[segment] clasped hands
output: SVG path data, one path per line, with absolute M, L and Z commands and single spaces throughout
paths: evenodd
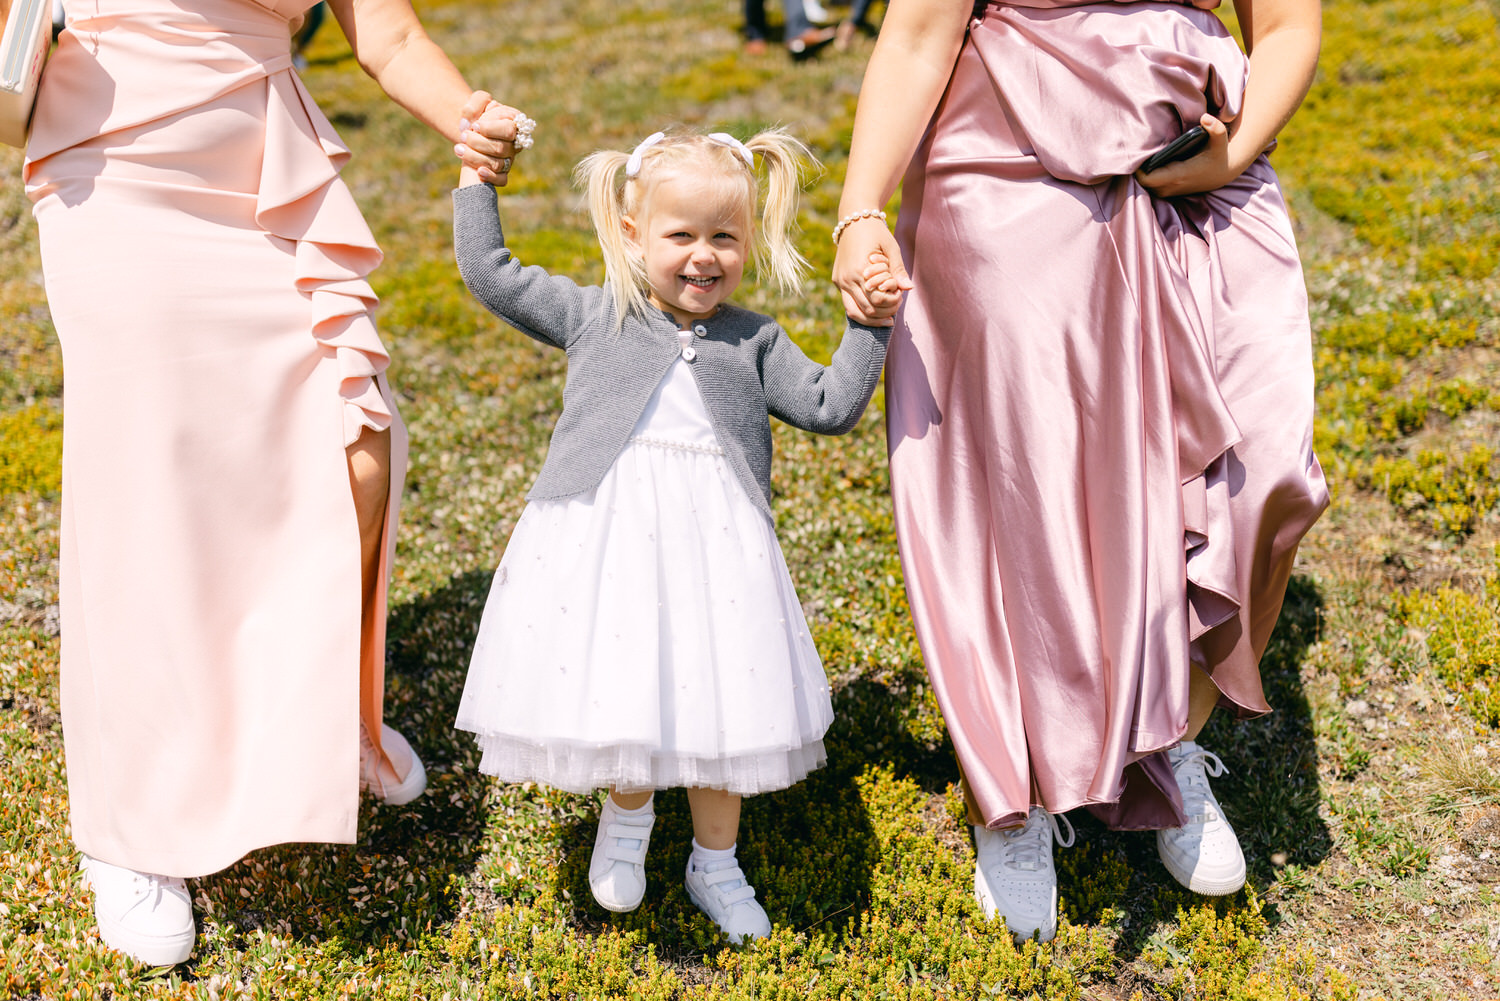
M 899 249 L 891 232 L 881 218 L 864 218 L 850 223 L 841 235 L 832 275 L 834 284 L 840 289 L 846 312 L 853 319 L 867 326 L 891 327 L 903 293 L 913 287 L 903 265 Z
M 505 186 L 516 154 L 530 145 L 530 128 L 536 124 L 518 110 L 495 101 L 488 92 L 475 91 L 465 103 L 461 112 L 458 141 L 452 149 L 464 165 L 475 170 L 481 181 L 491 185 Z

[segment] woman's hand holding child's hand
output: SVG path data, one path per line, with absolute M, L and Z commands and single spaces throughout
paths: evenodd
M 476 90 L 463 107 L 459 127 L 459 141 L 454 147 L 454 152 L 464 164 L 460 184 L 484 183 L 504 187 L 515 157 L 520 150 L 529 147 L 531 131 L 535 123 L 517 110 L 494 101 L 488 93 Z
M 870 326 L 886 326 L 893 324 L 893 318 L 899 307 L 903 289 L 903 285 L 894 272 L 889 259 L 883 251 L 875 250 L 868 257 L 869 262 L 863 273 L 863 287 L 869 307 L 868 314 L 871 319 Z M 909 281 L 904 287 L 911 287 Z
M 868 326 L 891 326 L 902 292 L 913 286 L 901 262 L 899 249 L 892 234 L 880 218 L 858 220 L 846 228 L 839 242 L 833 273 L 833 281 L 841 291 L 847 315 Z M 872 284 L 871 278 L 881 274 L 886 276 Z

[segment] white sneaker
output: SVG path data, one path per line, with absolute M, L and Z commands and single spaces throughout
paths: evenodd
M 643 900 L 646 888 L 645 861 L 655 817 L 651 811 L 641 816 L 622 815 L 612 798 L 607 796 L 601 809 L 595 843 L 589 866 L 589 882 L 594 899 L 605 909 L 619 913 L 633 911 Z
M 1190 741 L 1183 741 L 1167 751 L 1181 794 L 1188 821 L 1185 826 L 1156 831 L 1159 857 L 1177 881 L 1193 892 L 1210 896 L 1234 894 L 1245 884 L 1246 866 L 1240 845 L 1208 783 L 1208 776 L 1219 777 L 1226 769 L 1219 757 Z
M 150 966 L 171 966 L 187 961 L 192 951 L 196 934 L 189 894 L 184 879 L 140 872 L 111 864 L 84 854 L 81 864 L 84 885 L 94 892 L 94 912 L 101 937 L 107 946 Z
M 996 831 L 975 825 L 976 858 L 974 892 L 986 918 L 1004 917 L 1008 929 L 1019 942 L 1036 936 L 1040 942 L 1048 942 L 1055 936 L 1057 925 L 1057 880 L 1052 858 L 1052 846 L 1055 832 L 1058 843 L 1066 847 L 1073 845 L 1074 831 L 1068 819 L 1049 814 L 1040 807 L 1031 807 L 1025 825 L 1018 828 Z M 1059 820 L 1069 828 L 1064 841 Z
M 819 0 L 802 0 L 805 17 L 813 24 L 820 25 L 829 23 L 834 19 Z
M 686 868 L 685 886 L 693 903 L 719 926 L 732 943 L 740 944 L 750 939 L 760 939 L 769 936 L 771 929 L 769 918 L 755 897 L 754 888 L 749 884 L 734 858 L 708 863 L 701 869 L 695 868 L 691 857 Z
M 360 732 L 360 789 L 371 793 L 389 805 L 398 806 L 411 802 L 424 792 L 427 784 L 425 769 L 420 759 L 403 736 L 386 724 L 382 724 L 382 747 L 390 765 L 376 752 L 362 722 Z M 405 778 L 400 777 L 392 767 L 404 757 L 409 760 Z

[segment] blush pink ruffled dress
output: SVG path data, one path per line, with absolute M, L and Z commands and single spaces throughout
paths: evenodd
M 897 234 L 914 281 L 891 343 L 886 377 L 890 462 L 900 547 L 919 638 L 970 791 L 989 827 L 1019 824 L 1033 804 L 1055 813 L 1087 805 L 1116 828 L 1151 828 L 1183 824 L 1180 796 L 1161 750 L 1179 739 L 1188 721 L 1189 662 L 1209 671 L 1227 707 L 1244 716 L 1267 711 L 1257 665 L 1280 609 L 1298 543 L 1328 502 L 1325 484 L 1312 450 L 1313 380 L 1305 288 L 1284 202 L 1266 157 L 1222 190 L 1174 200 L 1156 200 L 1130 175 L 1150 153 L 1209 112 L 1236 115 L 1247 75 L 1247 59 L 1213 13 L 1180 3 L 989 3 L 971 24 L 945 95 L 906 176 Z
M 386 530 L 388 561 L 406 441 L 382 374 L 388 362 L 370 315 L 376 300 L 365 278 L 382 256 L 338 173 L 349 153 L 292 71 L 288 24 L 311 0 L 71 0 L 65 31 L 42 84 L 24 175 L 39 225 L 45 283 L 66 369 L 61 558 L 62 704 L 73 836 L 88 855 L 135 869 L 184 877 L 213 872 L 261 845 L 292 841 L 351 842 L 357 832 L 359 715 L 379 720 L 380 664 L 363 665 L 376 681 L 370 706 L 360 706 L 360 543 L 344 450 L 365 428 L 393 430 L 393 489 Z

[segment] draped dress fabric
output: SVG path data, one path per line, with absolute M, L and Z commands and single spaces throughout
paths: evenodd
M 139 870 L 189 877 L 216 871 L 256 847 L 287 841 L 353 842 L 358 812 L 358 719 L 379 719 L 380 663 L 362 665 L 375 684 L 360 706 L 361 548 L 344 449 L 365 429 L 392 431 L 392 484 L 371 651 L 383 650 L 383 610 L 406 438 L 382 374 L 388 362 L 370 315 L 376 300 L 365 278 L 381 255 L 338 173 L 349 154 L 291 69 L 288 22 L 309 4 L 301 0 L 76 0 L 42 85 L 24 174 L 39 226 L 45 283 L 65 362 L 62 553 L 62 705 L 73 835 L 84 853 Z
M 1238 113 L 1248 62 L 1214 13 L 1183 4 L 1029 2 L 988 4 L 972 21 L 946 92 L 906 176 L 897 235 L 915 283 L 893 334 L 887 369 L 888 436 L 898 537 L 919 639 L 973 800 L 991 828 L 1019 824 L 1032 804 L 1056 813 L 1086 805 L 1115 828 L 1155 828 L 1184 823 L 1180 797 L 1162 751 L 1181 737 L 1188 721 L 1190 662 L 1209 672 L 1226 707 L 1243 716 L 1267 712 L 1257 664 L 1280 610 L 1298 542 L 1328 503 L 1322 473 L 1311 450 L 1313 385 L 1305 288 L 1284 202 L 1265 156 L 1221 190 L 1157 200 L 1130 175 L 1150 153 L 1210 112 L 1227 119 Z

